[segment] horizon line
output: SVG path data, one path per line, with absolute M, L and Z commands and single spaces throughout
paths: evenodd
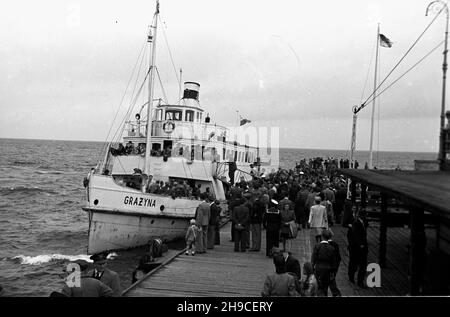
M 54 141 L 77 142 L 84 142 L 107 143 L 107 141 L 87 140 L 73 140 L 53 139 L 31 138 L 4 137 L 0 137 L 0 139 L 22 140 L 41 141 Z M 286 146 L 287 147 L 278 147 L 281 149 L 292 149 L 305 150 L 336 151 L 351 151 L 348 149 L 336 149 L 314 148 L 306 148 Z M 437 155 L 438 153 L 439 152 L 429 151 L 405 151 L 407 150 L 399 151 L 385 150 L 382 150 L 378 151 L 372 151 L 375 152 L 383 152 L 406 153 L 432 153 Z M 357 150 L 354 152 L 369 152 L 369 150 Z

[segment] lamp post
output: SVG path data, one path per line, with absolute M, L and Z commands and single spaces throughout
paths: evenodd
M 445 108 L 446 86 L 447 59 L 447 55 L 448 49 L 447 50 L 448 39 L 449 17 L 449 10 L 446 2 L 439 0 L 437 0 L 430 3 L 427 8 L 426 13 L 427 17 L 429 9 L 435 4 L 439 3 L 444 6 L 439 12 L 445 9 L 446 17 L 445 42 L 445 46 L 443 54 L 444 58 L 442 67 L 443 73 L 443 77 L 442 96 L 440 130 L 439 148 L 439 152 L 438 157 L 440 170 L 444 170 L 445 160 L 444 142 Z

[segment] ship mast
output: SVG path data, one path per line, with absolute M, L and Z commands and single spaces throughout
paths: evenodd
M 159 1 L 157 0 L 156 5 L 156 10 L 154 16 L 154 26 L 150 26 L 148 38 L 148 41 L 151 46 L 151 57 L 149 69 L 148 82 L 149 95 L 148 96 L 147 114 L 146 137 L 146 147 L 145 158 L 144 173 L 147 177 L 147 182 L 143 181 L 142 191 L 145 192 L 147 183 L 149 180 L 148 176 L 150 175 L 150 165 L 151 143 L 151 134 L 152 112 L 152 108 L 154 92 L 155 61 L 156 57 L 156 46 L 157 26 L 159 10 Z M 152 28 L 154 29 L 152 37 Z

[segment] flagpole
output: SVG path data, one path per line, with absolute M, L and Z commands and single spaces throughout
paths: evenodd
M 375 108 L 376 102 L 375 104 L 376 98 L 374 97 L 373 99 L 372 106 L 371 127 L 370 143 L 369 156 L 369 169 L 373 169 L 373 138 L 374 122 Z M 378 62 L 379 52 L 379 48 L 380 42 L 379 44 L 380 32 L 380 24 L 378 23 L 377 33 L 376 50 L 375 68 L 374 81 L 374 95 L 376 97 L 377 81 Z

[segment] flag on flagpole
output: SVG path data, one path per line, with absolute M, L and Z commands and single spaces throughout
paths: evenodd
M 393 44 L 385 35 L 381 34 L 379 34 L 380 42 L 380 46 L 384 47 L 391 48 Z
M 240 126 L 242 126 L 246 124 L 251 122 L 251 120 L 246 119 L 241 116 L 240 117 Z

